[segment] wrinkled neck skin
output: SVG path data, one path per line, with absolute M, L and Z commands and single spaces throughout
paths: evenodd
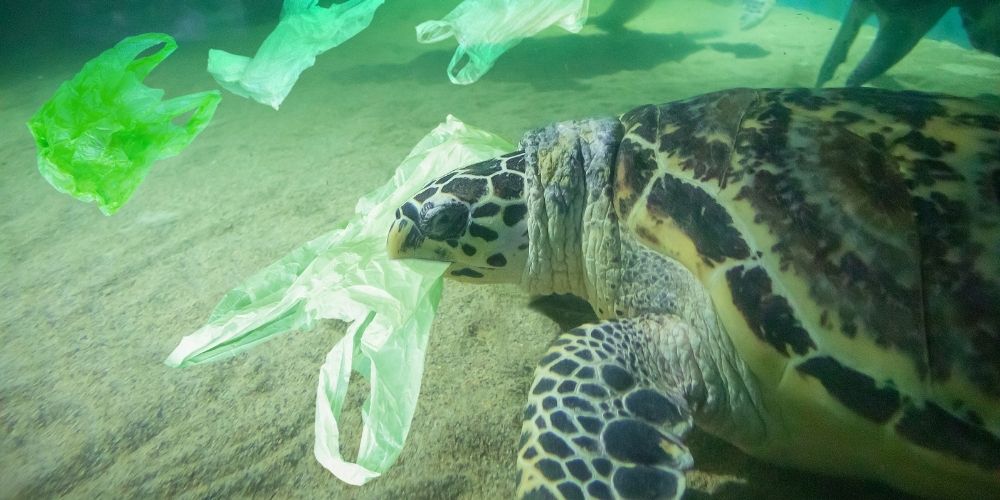
M 664 313 L 676 314 L 690 323 L 704 326 L 706 315 L 715 318 L 709 300 L 691 274 L 680 265 L 646 248 L 620 226 L 613 205 L 614 165 L 623 129 L 616 119 L 595 119 L 560 123 L 526 134 L 521 146 L 528 156 L 526 163 L 526 191 L 528 199 L 529 257 L 520 285 L 533 294 L 571 293 L 588 301 L 600 319 Z
M 683 338 L 655 328 L 649 331 L 648 356 L 666 390 L 680 390 L 704 429 L 743 447 L 754 446 L 764 438 L 765 426 L 759 411 L 760 402 L 753 378 L 744 362 L 736 357 L 730 338 L 721 330 L 710 297 L 693 275 L 682 265 L 647 248 L 621 228 L 613 206 L 614 166 L 623 131 L 617 119 L 595 119 L 560 123 L 526 134 L 520 144 L 526 155 L 526 191 L 528 206 L 529 253 L 520 285 L 532 294 L 571 293 L 588 301 L 601 320 L 663 313 L 677 316 L 690 326 L 695 335 Z
M 587 300 L 602 319 L 614 316 L 615 297 L 611 285 L 619 281 L 620 269 L 609 264 L 616 262 L 620 249 L 620 233 L 610 197 L 614 162 L 623 132 L 621 123 L 612 117 L 559 123 L 527 133 L 522 140 L 520 148 L 526 152 L 526 194 L 528 201 L 529 256 L 520 284 L 531 294 L 571 293 Z

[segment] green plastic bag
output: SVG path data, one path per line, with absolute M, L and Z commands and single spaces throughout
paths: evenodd
M 459 44 L 447 68 L 448 77 L 454 84 L 471 84 L 483 76 L 501 55 L 524 39 L 531 36 L 554 24 L 573 33 L 580 32 L 586 20 L 590 0 L 465 0 L 441 20 L 428 21 L 416 26 L 417 40 L 421 43 L 432 43 L 454 36 Z
M 397 208 L 432 180 L 455 168 L 494 157 L 514 147 L 497 136 L 468 126 L 451 116 L 418 143 L 399 167 L 391 181 L 358 201 L 355 220 L 311 241 L 255 275 L 223 297 L 204 326 L 184 338 L 166 360 L 167 366 L 180 367 L 227 358 L 278 335 L 293 330 L 307 330 L 319 319 L 337 319 L 351 323 L 345 335 L 328 354 L 319 375 L 315 424 L 315 455 L 318 461 L 341 480 L 358 486 L 386 471 L 398 457 L 407 436 L 419 393 L 429 331 L 439 299 L 447 263 L 413 260 L 390 260 L 384 245 Z M 340 453 L 338 424 L 352 369 L 370 381 L 371 392 L 362 410 L 364 425 L 357 463 L 346 462 Z
M 73 79 L 62 83 L 52 98 L 43 105 L 27 123 L 36 141 L 38 167 L 43 177 L 58 190 L 86 202 L 95 201 L 105 215 L 112 215 L 127 201 L 144 178 L 153 162 L 180 153 L 209 123 L 221 98 L 219 91 L 202 92 L 162 101 L 164 91 L 144 86 L 142 81 L 155 67 L 176 49 L 177 44 L 169 35 L 150 33 L 126 38 L 85 65 Z M 184 125 L 176 125 L 172 120 L 190 112 L 190 117 Z M 164 46 L 152 54 L 138 58 L 141 53 L 160 44 Z
M 253 58 L 231 54 L 221 50 L 213 49 L 209 51 L 208 71 L 223 88 L 238 95 L 249 98 L 277 109 L 291 90 L 301 73 L 315 63 L 316 56 L 339 45 L 357 34 L 369 25 L 377 9 L 383 4 L 385 0 L 352 0 L 327 7 L 318 6 L 318 0 L 285 0 L 278 25 L 262 44 Z

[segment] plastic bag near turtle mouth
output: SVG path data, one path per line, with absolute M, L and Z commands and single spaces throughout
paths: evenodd
M 307 330 L 318 320 L 331 318 L 351 322 L 345 335 L 328 354 L 319 375 L 315 425 L 315 455 L 318 461 L 341 480 L 358 486 L 387 471 L 401 451 L 410 426 L 419 392 L 429 331 L 442 288 L 442 275 L 449 264 L 429 261 L 390 260 L 384 243 L 396 209 L 431 180 L 453 169 L 497 156 L 514 148 L 498 136 L 467 126 L 451 116 L 418 143 L 399 167 L 391 181 L 358 201 L 355 219 L 343 227 L 316 238 L 261 271 L 225 295 L 203 327 L 182 339 L 165 363 L 176 368 L 227 358 L 292 329 Z M 346 461 L 340 453 L 338 424 L 352 369 L 370 381 L 370 394 L 362 409 L 364 426 L 356 464 Z
M 105 215 L 112 215 L 127 201 L 144 178 L 153 162 L 180 153 L 209 123 L 221 98 L 219 91 L 206 91 L 162 101 L 164 91 L 144 86 L 142 80 L 178 46 L 168 34 L 150 33 L 126 38 L 87 63 L 73 79 L 62 83 L 53 96 L 29 119 L 28 126 L 36 141 L 38 168 L 44 178 L 58 190 L 86 202 L 94 201 Z M 162 43 L 162 48 L 140 57 L 144 53 Z M 183 124 L 174 123 L 187 116 Z
M 465 0 L 442 19 L 424 22 L 416 27 L 417 39 L 420 43 L 433 43 L 454 36 L 459 44 L 448 66 L 447 73 L 450 80 L 457 84 L 471 84 L 483 76 L 501 55 L 524 39 L 533 35 L 554 24 L 573 33 L 580 32 L 587 17 L 589 0 Z
M 352 0 L 324 7 L 318 5 L 318 0 L 284 0 L 279 24 L 261 45 L 253 58 L 231 54 L 221 50 L 213 49 L 209 51 L 208 71 L 223 88 L 235 94 L 249 98 L 277 109 L 289 93 L 302 72 L 314 65 L 316 56 L 341 44 L 366 28 L 371 22 L 376 10 L 383 4 L 385 0 Z

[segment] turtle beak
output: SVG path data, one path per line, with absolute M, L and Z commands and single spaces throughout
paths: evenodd
M 412 257 L 414 249 L 418 248 L 424 237 L 414 223 L 407 218 L 398 218 L 392 225 L 388 234 L 386 247 L 388 255 L 391 259 L 398 259 Z

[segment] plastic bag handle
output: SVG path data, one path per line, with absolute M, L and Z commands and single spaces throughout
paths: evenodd
M 368 0 L 347 0 L 339 3 L 333 2 L 327 7 L 318 6 L 320 0 L 284 0 L 279 18 L 284 20 L 287 16 L 305 14 L 312 10 L 330 11 L 340 13 L 348 10 Z
M 194 109 L 194 111 L 188 120 L 169 140 L 162 149 L 164 155 L 176 154 L 186 147 L 195 136 L 208 125 L 221 99 L 221 93 L 216 90 L 196 93 L 177 97 L 161 103 L 160 111 L 174 118 Z
M 450 81 L 455 84 L 462 85 L 468 85 L 476 82 L 492 68 L 494 62 L 476 57 L 474 50 L 468 52 L 461 44 L 456 50 L 447 68 L 447 74 Z M 456 66 L 461 62 L 463 58 L 468 58 L 465 64 L 459 71 L 455 71 Z
M 455 35 L 454 26 L 450 23 L 445 21 L 435 20 L 423 22 L 416 27 L 417 39 L 418 43 L 433 43 L 444 40 Z
M 176 41 L 168 35 L 160 33 L 148 33 L 129 38 L 126 45 L 120 48 L 116 55 L 120 57 L 119 62 L 125 70 L 134 74 L 141 82 L 161 62 L 171 54 L 177 47 Z M 163 47 L 154 53 L 144 57 L 136 59 L 143 51 L 162 43 Z

